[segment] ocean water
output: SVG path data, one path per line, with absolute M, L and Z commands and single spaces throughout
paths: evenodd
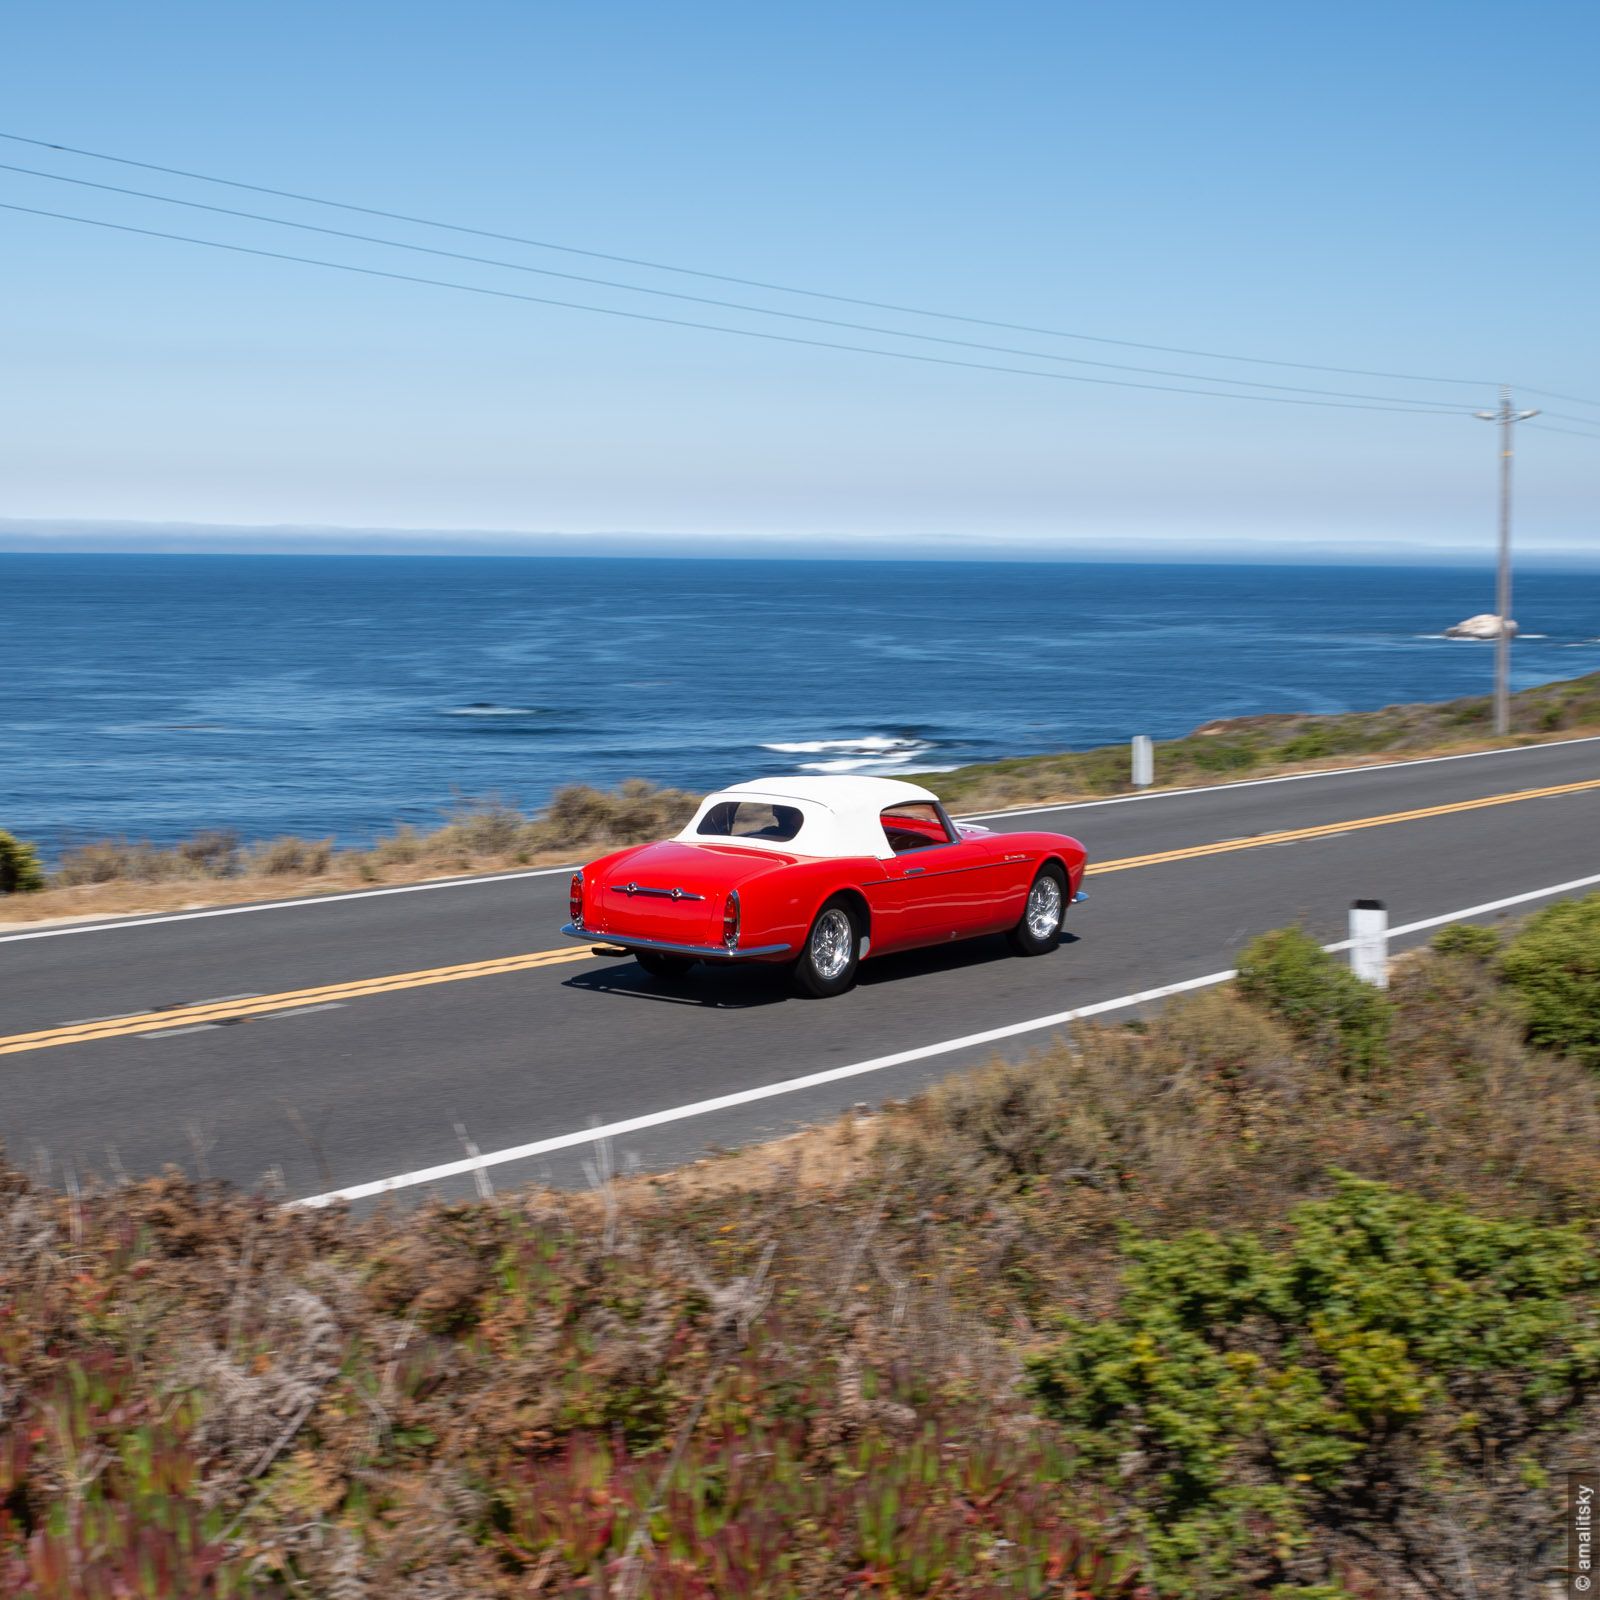
M 0 825 L 54 849 L 108 833 L 167 841 L 203 826 L 231 826 L 250 839 L 291 832 L 357 843 L 400 821 L 429 825 L 462 799 L 493 795 L 531 807 L 570 780 L 609 785 L 632 775 L 696 789 L 776 771 L 919 773 L 989 758 L 1180 734 L 1211 718 L 1258 712 L 1333 712 L 1487 691 L 1493 647 L 1440 638 L 1443 627 L 1492 606 L 1492 578 L 1485 571 L 1180 565 L 195 556 L 76 556 L 0 554 Z M 1600 573 L 1528 572 L 1518 577 L 1516 687 L 1600 669 Z

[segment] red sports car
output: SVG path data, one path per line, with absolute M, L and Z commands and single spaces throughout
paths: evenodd
M 672 840 L 623 849 L 588 865 L 571 879 L 569 937 L 629 949 L 648 973 L 667 980 L 684 976 L 695 963 L 761 962 L 790 965 L 799 988 L 816 996 L 833 996 L 852 986 L 861 960 L 888 953 L 1005 931 L 1018 954 L 1048 953 L 1059 941 L 1067 905 L 1078 896 L 1087 854 L 1078 840 L 1049 832 L 997 833 L 977 825 L 953 822 L 932 792 L 907 782 L 876 777 L 772 778 L 738 785 L 706 797 L 688 826 Z

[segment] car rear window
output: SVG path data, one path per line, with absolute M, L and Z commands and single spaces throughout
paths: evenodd
M 696 833 L 706 836 L 759 839 L 783 842 L 795 839 L 802 825 L 803 814 L 800 808 L 757 801 L 728 801 L 713 805 L 699 823 Z

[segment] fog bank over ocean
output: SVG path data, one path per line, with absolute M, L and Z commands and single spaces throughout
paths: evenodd
M 510 556 L 765 560 L 912 560 L 1323 565 L 1480 565 L 1495 560 L 1493 528 L 1447 543 L 1376 537 L 1330 537 L 1322 540 L 1251 538 L 1053 536 L 1049 538 L 931 534 L 907 536 L 761 536 L 738 533 L 615 530 L 580 532 L 451 529 L 44 520 L 0 517 L 0 553 L 75 553 L 394 556 Z M 1570 569 L 1600 566 L 1600 538 L 1554 544 L 1531 537 L 1517 546 L 1518 566 Z

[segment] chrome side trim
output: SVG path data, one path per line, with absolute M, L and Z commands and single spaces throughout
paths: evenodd
M 664 898 L 674 901 L 703 901 L 705 896 L 675 887 L 668 889 L 640 885 L 631 881 L 625 884 L 615 884 L 609 885 L 610 890 L 632 897 L 638 895 L 649 897 Z
M 723 944 L 688 944 L 620 935 L 579 927 L 569 923 L 561 928 L 562 935 L 597 945 L 617 946 L 630 952 L 642 950 L 714 961 L 747 960 L 790 953 L 792 946 L 788 944 L 730 948 Z

